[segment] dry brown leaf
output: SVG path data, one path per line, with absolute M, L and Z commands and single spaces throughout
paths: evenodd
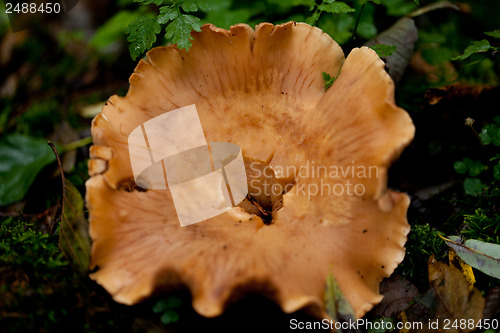
M 389 318 L 393 316 L 393 314 L 397 314 L 409 308 L 411 302 L 418 294 L 418 289 L 406 279 L 396 275 L 382 282 L 380 288 L 380 293 L 385 296 L 382 301 L 373 311 L 375 316 L 379 317 L 382 316 Z
M 436 295 L 439 300 L 439 304 L 436 312 L 435 319 L 439 319 L 438 323 L 440 329 L 443 329 L 447 318 L 452 322 L 455 320 L 464 320 L 474 319 L 476 322 L 482 318 L 485 301 L 480 291 L 476 288 L 469 290 L 469 286 L 463 274 L 456 268 L 436 261 L 432 256 L 429 261 L 429 282 Z M 468 328 L 462 329 L 456 329 L 450 326 L 447 333 L 458 332 L 469 332 L 473 330 Z
M 449 333 L 459 332 L 466 333 L 473 331 L 474 325 L 470 324 L 469 320 L 473 320 L 477 324 L 479 320 L 483 318 L 483 311 L 485 304 L 485 300 L 480 291 L 476 288 L 469 289 L 469 285 L 460 270 L 453 266 L 437 262 L 433 256 L 429 260 L 428 271 L 429 269 L 429 283 L 431 287 L 423 295 L 419 297 L 418 301 L 406 311 L 409 322 L 419 322 L 423 325 L 417 329 L 414 323 L 414 328 L 411 332 L 425 333 L 445 331 Z

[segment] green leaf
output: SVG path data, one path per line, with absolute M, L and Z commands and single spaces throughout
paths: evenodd
M 397 51 L 385 59 L 388 72 L 394 81 L 397 82 L 402 78 L 406 68 L 414 51 L 414 47 L 418 37 L 418 31 L 413 19 L 408 17 L 403 17 L 386 30 L 380 33 L 375 37 L 366 43 L 365 46 L 384 45 L 391 45 L 395 46 Z
M 165 37 L 170 40 L 175 44 L 181 49 L 188 49 L 192 45 L 191 40 L 191 30 L 201 31 L 200 19 L 194 16 L 185 14 L 181 14 L 181 15 L 171 22 L 167 27 L 165 31 Z
M 157 22 L 160 24 L 164 24 L 168 22 L 177 18 L 180 13 L 178 7 L 171 8 L 170 6 L 164 6 L 160 8 L 160 14 L 158 15 Z
M 500 146 L 500 127 L 495 124 L 486 124 L 482 129 L 481 133 L 479 134 L 481 139 L 482 141 L 483 139 L 483 144 L 487 145 L 492 142 L 495 146 Z
M 153 305 L 152 309 L 154 313 L 160 313 L 168 309 L 167 301 L 165 299 L 161 299 Z
M 500 180 L 500 164 L 498 164 L 494 166 L 493 171 L 493 175 L 495 179 Z
M 350 304 L 345 298 L 334 276 L 330 273 L 327 278 L 325 292 L 324 297 L 325 303 L 325 307 L 328 314 L 331 317 L 336 321 L 340 319 L 355 319 L 355 314 L 353 309 Z
M 318 6 L 318 10 L 326 12 L 336 14 L 341 14 L 346 13 L 355 12 L 355 9 L 350 7 L 350 6 L 343 2 L 332 2 L 334 3 L 326 4 L 322 4 Z
M 178 321 L 179 320 L 179 316 L 175 311 L 171 310 L 168 310 L 164 312 L 160 319 L 162 323 L 166 325 L 170 323 L 174 323 Z
M 471 167 L 474 162 L 472 159 L 468 158 L 464 158 L 463 161 L 467 166 L 469 168 Z
M 83 275 L 87 272 L 89 267 L 90 251 L 89 225 L 84 215 L 84 202 L 80 193 L 72 183 L 63 177 L 64 186 L 63 191 L 63 197 L 62 212 L 59 241 L 59 246 L 66 257 L 75 270 L 79 272 Z
M 486 186 L 477 178 L 466 178 L 463 184 L 465 192 L 468 195 L 476 196 L 482 193 L 482 191 Z
M 465 243 L 461 242 L 460 237 L 456 236 L 450 236 L 449 239 L 443 239 L 446 241 L 447 245 L 451 247 L 463 261 L 472 267 L 477 269 L 488 275 L 498 279 L 500 279 L 500 245 L 498 244 L 488 243 L 473 239 L 465 241 Z
M 347 43 L 351 38 L 353 33 L 353 29 L 355 24 L 355 20 L 354 15 L 336 15 L 335 20 L 329 19 L 323 19 L 319 21 L 317 26 L 322 30 L 330 35 L 335 41 L 341 45 Z
M 500 38 L 500 29 L 495 29 L 497 30 L 486 32 L 485 33 L 486 35 L 496 38 Z
M 139 17 L 132 23 L 128 26 L 125 32 L 129 35 L 127 39 L 131 44 L 129 45 L 129 49 L 132 59 L 134 60 L 141 56 L 146 50 L 149 50 L 156 41 L 156 36 L 161 30 L 160 26 L 155 18 Z
M 475 177 L 479 175 L 485 168 L 485 167 L 481 162 L 477 161 L 473 161 L 471 165 L 470 164 L 469 174 L 471 177 Z
M 480 134 L 479 132 L 479 136 L 483 145 L 488 145 L 492 142 L 492 138 L 491 137 L 487 132 L 483 130 Z
M 156 313 L 160 313 L 166 311 L 166 310 L 180 307 L 182 305 L 182 301 L 178 298 L 174 296 L 171 296 L 166 299 L 161 299 L 154 304 L 153 307 L 153 312 Z
M 29 137 L 15 134 L 3 138 L 0 142 L 0 206 L 4 206 L 13 203 L 17 202 L 23 199 L 39 172 L 47 165 L 55 161 L 55 156 L 45 140 L 34 139 Z
M 331 86 L 332 86 L 336 79 L 336 77 L 329 76 L 331 75 L 325 72 L 322 72 L 322 74 L 324 82 L 324 91 L 328 91 L 326 90 Z
M 186 12 L 196 12 L 198 9 L 198 5 L 195 3 L 197 2 L 187 1 L 182 3 L 181 4 L 182 9 Z
M 462 55 L 451 58 L 451 60 L 464 60 L 472 55 L 472 54 L 486 52 L 490 50 L 491 49 L 495 49 L 494 47 L 490 45 L 489 41 L 485 39 L 484 39 L 480 41 L 476 41 L 472 42 L 472 44 L 467 47 Z
M 461 161 L 456 161 L 453 165 L 456 172 L 460 174 L 464 174 L 468 171 L 468 167 L 467 164 Z
M 312 25 L 315 25 L 319 18 L 321 13 L 319 11 L 315 11 L 312 15 L 306 18 L 305 23 Z
M 391 45 L 387 45 L 378 44 L 371 46 L 370 46 L 377 54 L 380 58 L 388 57 L 389 56 L 396 51 L 396 46 Z

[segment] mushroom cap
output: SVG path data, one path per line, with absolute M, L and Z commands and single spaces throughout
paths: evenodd
M 319 29 L 302 23 L 290 22 L 282 25 L 260 24 L 254 30 L 247 25 L 239 24 L 226 31 L 209 24 L 193 34 L 193 45 L 188 52 L 173 46 L 153 48 L 139 64 L 130 79 L 130 89 L 125 97 L 112 96 L 92 124 L 93 145 L 89 166 L 91 177 L 86 184 L 92 242 L 91 266 L 98 269 L 90 275 L 109 292 L 118 303 L 133 304 L 149 296 L 157 289 L 187 287 L 191 291 L 193 308 L 201 315 L 211 317 L 221 314 L 228 302 L 244 291 L 261 293 L 278 303 L 285 312 L 290 313 L 306 307 L 315 315 L 326 317 L 323 298 L 327 276 L 332 272 L 358 319 L 380 301 L 379 284 L 383 278 L 389 276 L 404 257 L 404 246 L 409 228 L 406 218 L 409 197 L 386 189 L 388 167 L 414 137 L 414 126 L 408 114 L 394 103 L 394 84 L 376 53 L 367 47 L 356 48 L 345 58 L 339 45 Z M 266 164 L 274 171 L 276 179 L 294 179 L 295 186 L 283 196 L 283 206 L 273 214 L 272 224 L 264 225 L 261 218 L 237 206 L 218 216 L 186 227 L 180 227 L 170 190 L 141 190 L 134 182 L 127 141 L 128 135 L 141 124 L 159 115 L 192 104 L 196 105 L 207 141 L 236 143 L 248 159 Z M 335 82 L 325 93 L 323 86 L 322 71 L 335 75 L 341 71 Z M 312 175 L 313 166 L 325 166 L 330 174 Z M 348 193 L 347 182 L 358 185 L 357 194 Z M 313 193 L 315 188 L 329 188 L 330 193 Z M 361 169 L 374 171 L 369 175 L 360 175 Z

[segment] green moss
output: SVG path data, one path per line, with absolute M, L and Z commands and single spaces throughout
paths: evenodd
M 476 239 L 491 243 L 500 244 L 500 238 L 499 234 L 500 230 L 500 216 L 498 213 L 498 204 L 500 201 L 500 192 L 499 181 L 493 181 L 490 185 L 483 189 L 482 193 L 472 199 L 467 199 L 461 202 L 462 209 L 455 218 L 461 220 L 463 226 L 460 233 L 467 239 Z
M 27 272 L 38 273 L 48 272 L 52 270 L 58 270 L 60 267 L 68 265 L 57 245 L 57 236 L 52 236 L 36 231 L 35 226 L 20 219 L 16 221 L 12 218 L 7 218 L 0 223 L 0 267 L 12 267 L 10 268 L 22 267 L 28 270 Z
M 420 287 L 427 287 L 427 283 L 428 279 L 427 274 L 427 270 L 422 268 L 427 267 L 428 258 L 432 255 L 438 260 L 443 259 L 446 255 L 447 251 L 447 247 L 443 240 L 438 236 L 442 233 L 433 229 L 429 224 L 420 225 L 412 225 L 406 246 L 406 253 L 405 258 L 401 265 L 399 265 L 396 271 L 397 273 L 410 280 L 422 290 Z

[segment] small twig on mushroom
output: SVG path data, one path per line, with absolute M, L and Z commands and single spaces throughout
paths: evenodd
M 259 204 L 258 201 L 249 194 L 248 193 L 247 198 L 253 205 L 257 207 L 257 208 L 263 216 L 262 217 L 264 224 L 268 225 L 270 224 L 272 219 L 272 215 Z

